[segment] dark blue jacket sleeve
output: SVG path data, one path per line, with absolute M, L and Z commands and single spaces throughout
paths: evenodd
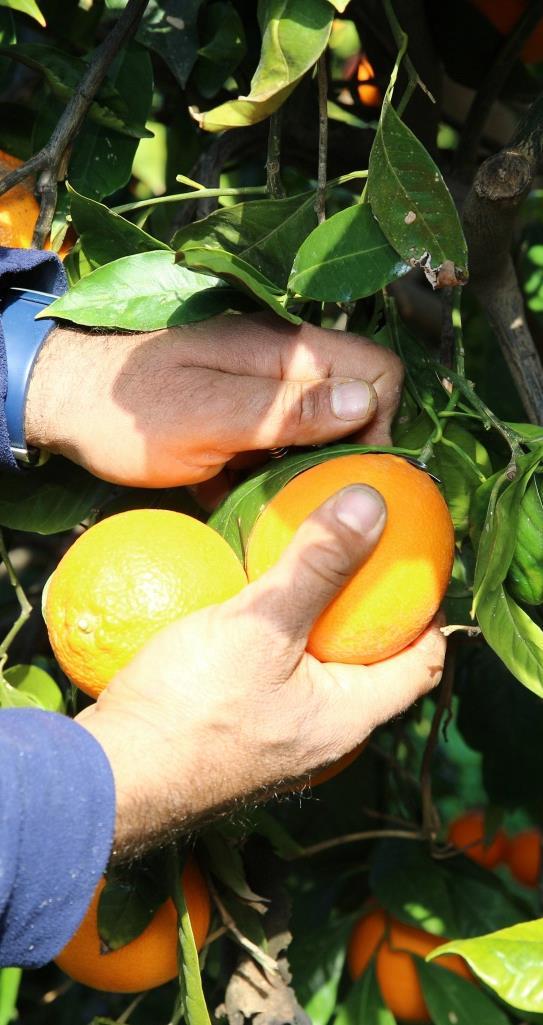
M 114 826 L 115 800 L 112 772 L 102 748 L 84 728 L 65 716 L 34 709 L 2 709 L 0 713 L 0 966 L 39 967 L 58 954 L 76 930 L 85 913 L 97 883 L 105 868 L 111 848 Z
M 54 253 L 23 249 L 12 249 L 0 246 L 0 290 L 11 287 L 19 287 L 58 294 L 62 294 L 66 288 L 66 277 L 62 263 Z M 18 469 L 10 449 L 4 412 L 4 407 L 7 391 L 7 371 L 4 339 L 0 322 L 0 469 Z

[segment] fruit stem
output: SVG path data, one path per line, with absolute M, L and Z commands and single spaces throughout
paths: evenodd
M 7 655 L 10 644 L 28 619 L 32 610 L 32 606 L 25 593 L 14 569 L 7 550 L 4 539 L 3 533 L 0 529 L 0 559 L 5 565 L 9 581 L 15 592 L 20 608 L 20 613 L 17 619 L 13 624 L 0 645 L 0 671 L 1 671 L 7 659 Z

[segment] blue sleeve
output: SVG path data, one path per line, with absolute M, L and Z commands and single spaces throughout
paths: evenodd
M 2 709 L 0 713 L 0 966 L 39 967 L 58 954 L 76 930 L 86 911 L 95 888 L 106 866 L 113 838 L 115 810 L 114 783 L 110 765 L 101 747 L 85 729 L 68 717 L 35 709 Z
M 11 287 L 27 288 L 60 294 L 66 290 L 67 283 L 64 269 L 62 263 L 54 253 L 25 249 L 12 249 L 0 246 L 0 290 Z M 4 411 L 7 389 L 7 369 L 4 338 L 0 321 L 0 469 L 17 469 L 17 464 L 11 453 Z

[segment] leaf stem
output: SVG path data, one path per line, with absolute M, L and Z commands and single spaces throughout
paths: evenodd
M 0 645 L 0 670 L 2 669 L 7 659 L 8 650 L 13 640 L 28 619 L 32 611 L 32 606 L 25 593 L 14 569 L 7 550 L 4 539 L 3 533 L 0 529 L 0 559 L 5 565 L 9 581 L 15 592 L 20 608 L 20 614 L 8 632 Z
M 325 54 L 322 54 L 317 63 L 318 100 L 319 110 L 319 123 L 317 191 L 315 205 L 318 223 L 322 223 L 326 217 L 326 210 L 325 206 L 327 186 L 328 129 L 327 99 L 328 89 L 328 80 Z
M 270 116 L 266 165 L 267 181 L 267 190 L 270 196 L 275 199 L 280 199 L 285 197 L 285 191 L 281 178 L 280 167 L 281 139 L 282 109 L 281 107 Z
M 167 203 L 181 202 L 187 200 L 197 200 L 209 198 L 216 198 L 221 196 L 266 195 L 267 191 L 267 186 L 247 186 L 236 188 L 216 188 L 200 189 L 190 192 L 154 197 L 132 203 L 124 204 L 111 208 L 112 212 L 122 214 L 147 207 Z

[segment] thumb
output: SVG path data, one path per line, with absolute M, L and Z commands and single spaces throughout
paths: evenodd
M 282 636 L 296 659 L 305 648 L 308 636 L 316 620 L 372 552 L 381 536 L 386 522 L 386 505 L 381 495 L 370 486 L 361 484 L 345 488 L 333 495 L 306 519 L 276 565 L 248 590 L 253 591 L 253 601 L 258 596 L 275 631 L 275 642 Z

